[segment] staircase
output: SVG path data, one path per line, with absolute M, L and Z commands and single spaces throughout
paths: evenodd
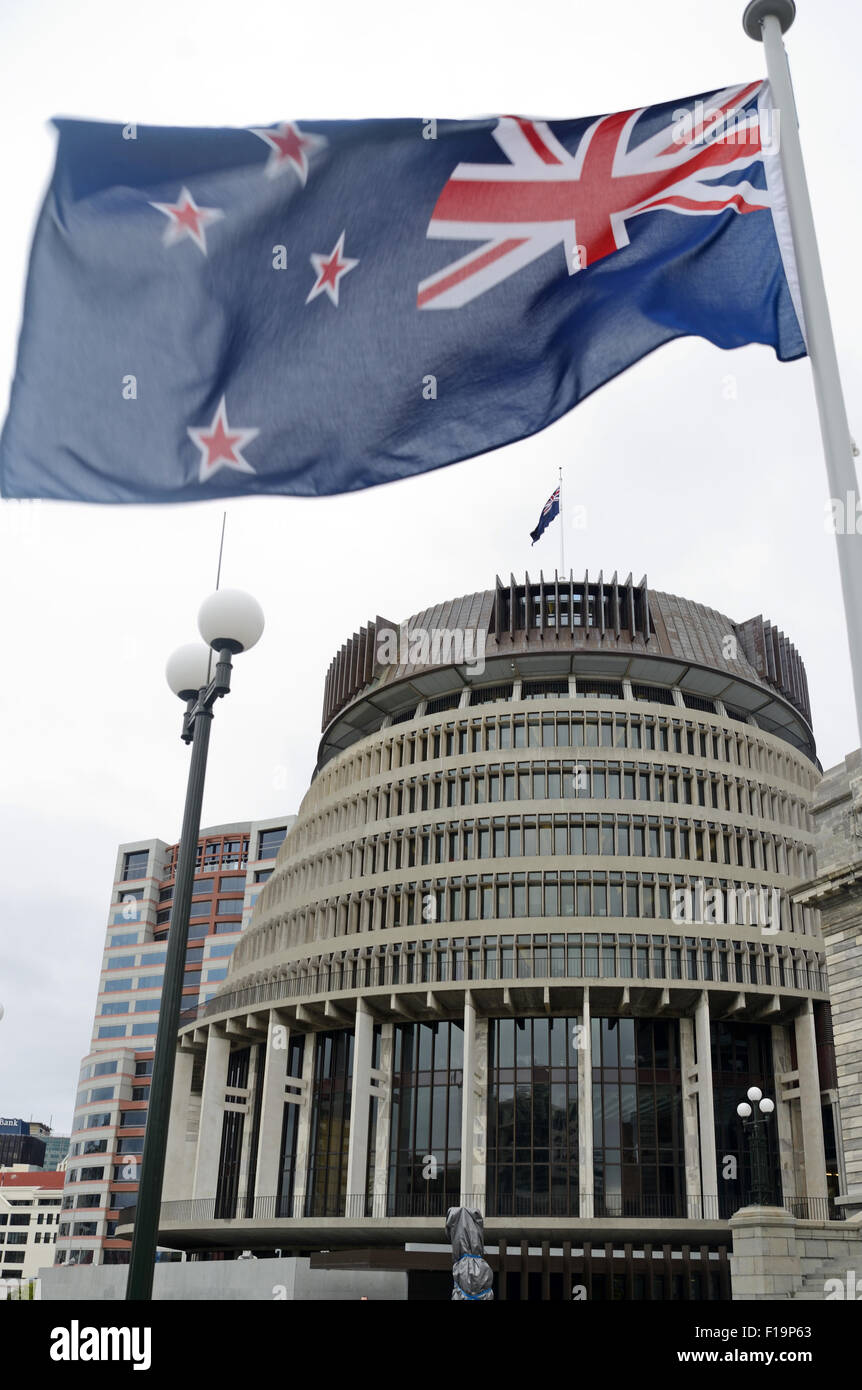
M 862 1240 L 858 1224 L 854 1223 L 838 1229 L 833 1226 L 828 1232 L 827 1239 L 806 1241 L 801 1261 L 802 1269 L 802 1286 L 789 1296 L 793 1299 L 801 1301 L 847 1300 L 862 1301 Z M 825 1258 L 818 1248 L 826 1245 Z

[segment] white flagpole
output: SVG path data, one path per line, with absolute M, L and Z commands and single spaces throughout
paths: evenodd
M 559 509 L 560 531 L 560 578 L 562 579 L 565 572 L 564 553 L 564 520 L 563 505 L 562 482 L 562 469 L 559 465 Z
M 774 107 L 780 112 L 778 131 L 779 153 L 798 276 L 808 354 L 810 358 L 831 499 L 847 504 L 843 530 L 835 530 L 859 728 L 862 736 L 862 537 L 855 532 L 855 504 L 859 491 L 848 423 L 800 144 L 797 115 L 782 34 L 795 20 L 795 0 L 751 0 L 744 13 L 743 25 L 748 36 L 763 43 Z

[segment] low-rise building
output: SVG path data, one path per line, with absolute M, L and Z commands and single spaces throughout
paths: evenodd
M 0 1279 L 31 1279 L 37 1276 L 41 1268 L 52 1264 L 59 1223 L 64 1176 L 62 1172 L 46 1172 L 23 1164 L 0 1169 Z

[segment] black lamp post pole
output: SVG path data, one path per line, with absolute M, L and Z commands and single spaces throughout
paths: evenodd
M 761 1119 L 753 1119 L 748 1122 L 751 1136 L 753 1189 L 752 1193 L 754 1205 L 767 1205 L 769 1200 L 769 1193 L 767 1188 L 765 1154 L 766 1144 L 766 1121 L 765 1117 Z
M 182 737 L 192 748 L 170 923 L 140 1177 L 126 1293 L 126 1300 L 151 1300 L 152 1294 L 171 1100 L 189 924 L 213 706 L 216 700 L 230 692 L 231 652 L 224 648 L 219 654 L 214 679 L 189 702 L 184 716 Z
M 766 1159 L 766 1127 L 768 1120 L 766 1114 L 757 1119 L 756 1112 L 751 1118 L 743 1119 L 743 1126 L 748 1140 L 751 1166 L 751 1200 L 753 1205 L 768 1205 L 770 1198 Z

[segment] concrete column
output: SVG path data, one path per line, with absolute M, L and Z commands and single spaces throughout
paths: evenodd
M 193 1194 L 195 1198 L 214 1198 L 216 1193 L 223 1123 L 224 1105 L 230 1045 L 230 1041 L 217 1027 L 211 1026 L 208 1032 L 199 1131 L 196 1156 Z
M 733 1245 L 730 1261 L 733 1300 L 786 1300 L 802 1288 L 803 1270 L 796 1234 L 797 1224 L 793 1217 L 783 1209 L 771 1207 L 747 1207 L 737 1211 L 730 1219 Z
M 371 1088 L 371 1072 L 373 1029 L 373 1019 L 363 1000 L 359 999 L 357 1005 L 354 1040 L 350 1123 L 348 1145 L 347 1182 L 347 1216 L 363 1215 L 367 1178 L 367 1158 Z
M 803 1010 L 794 1021 L 799 1083 L 806 1193 L 807 1198 L 825 1198 L 827 1194 L 826 1170 L 822 1126 L 819 1074 L 816 1046 L 813 1007 L 811 1000 L 807 1000 Z
M 578 1136 L 579 1158 L 579 1210 L 581 1218 L 592 1218 L 594 1214 L 593 1117 L 591 1030 L 589 987 L 585 986 L 580 1024 L 581 1030 L 578 1040 Z
M 308 1183 L 308 1171 L 312 1115 L 312 1100 L 315 1062 L 316 1036 L 310 1032 L 306 1037 L 303 1058 L 302 1083 L 299 1120 L 297 1131 L 297 1147 L 293 1207 L 293 1214 L 295 1218 L 303 1217 Z
M 288 1052 L 289 1030 L 280 1020 L 278 1010 L 270 1010 L 266 1039 L 262 1046 L 264 1073 L 261 1114 L 257 1153 L 256 1193 L 263 1197 L 277 1196 L 280 1170 L 280 1151 L 284 1117 L 286 1066 Z
M 773 1070 L 776 1082 L 775 1109 L 781 1182 L 781 1194 L 783 1199 L 795 1198 L 797 1194 L 795 1153 L 792 1115 L 793 1099 L 782 1095 L 782 1091 L 788 1089 L 783 1083 L 783 1077 L 791 1072 L 791 1055 L 787 1030 L 783 1025 L 777 1024 L 771 1027 Z
M 263 1067 L 262 1049 L 259 1045 L 251 1044 L 249 1052 L 248 1085 L 245 1089 L 246 1099 L 246 1111 L 243 1125 L 240 1155 L 240 1165 L 238 1185 L 237 1216 L 244 1216 L 248 1199 L 252 1164 L 252 1135 L 255 1091 L 259 1069 Z
M 188 1136 L 192 1078 L 195 1056 L 193 1050 L 178 1048 L 175 1060 L 162 1198 L 163 1201 L 186 1199 L 191 1196 L 194 1177 L 195 1145 L 187 1142 Z
M 710 1199 L 718 1199 L 718 1180 L 710 1028 L 708 992 L 702 991 L 695 1008 L 694 1026 L 697 1055 L 697 1090 L 701 1164 L 701 1184 L 705 1215 L 710 1211 Z
M 477 1017 L 471 992 L 467 991 L 465 996 L 464 1015 L 464 1048 L 461 1139 L 461 1204 L 472 1206 L 484 1198 L 486 1187 L 487 1107 L 487 1062 L 488 1030 L 487 1019 Z
M 392 1092 L 394 1045 L 394 1025 L 386 1022 L 381 1028 L 380 1066 L 376 1084 L 376 1093 L 378 1101 L 373 1192 L 373 1213 L 375 1217 L 385 1215 L 388 1186 L 389 1155 L 391 1130 Z
M 694 1024 L 691 1018 L 681 1017 L 679 1021 L 685 1167 L 686 1183 L 687 1213 L 690 1219 L 700 1219 L 703 1211 L 700 1166 L 697 1071 L 695 1061 L 694 1036 Z

